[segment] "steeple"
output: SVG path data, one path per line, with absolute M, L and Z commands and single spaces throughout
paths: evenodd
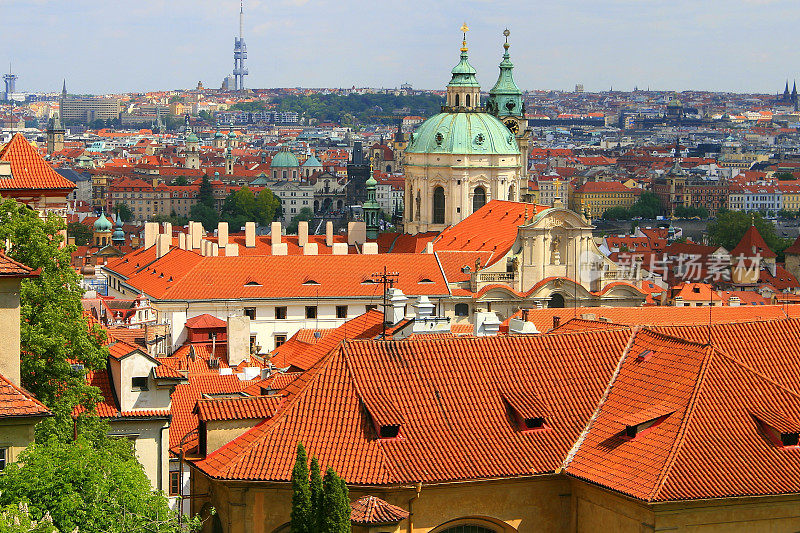
M 784 97 L 788 97 L 790 94 L 788 86 L 788 80 L 787 78 L 784 93 Z
M 118 213 L 116 216 L 116 222 L 115 229 L 112 236 L 112 241 L 113 245 L 118 247 L 125 244 L 125 236 L 122 221 Z
M 372 163 L 370 163 L 370 175 L 365 184 L 367 198 L 362 207 L 364 214 L 366 226 L 366 235 L 368 239 L 377 239 L 380 228 L 379 225 L 379 217 L 380 205 L 376 200 L 376 190 L 377 182 L 374 177 L 374 173 Z
M 480 86 L 475 76 L 476 71 L 468 61 L 468 49 L 466 39 L 466 33 L 469 29 L 465 22 L 461 28 L 463 35 L 461 50 L 460 61 L 451 71 L 452 75 L 451 81 L 447 86 L 447 107 L 454 111 L 461 111 L 474 110 L 480 106 Z
M 513 76 L 513 64 L 510 59 L 508 38 L 510 31 L 506 28 L 503 33 L 505 37 L 505 43 L 503 44 L 504 52 L 503 58 L 499 66 L 500 71 L 498 79 L 494 86 L 490 91 L 490 96 L 486 105 L 488 112 L 498 117 L 511 116 L 519 117 L 524 116 L 524 104 L 522 98 L 522 93 L 514 81 Z
M 797 90 L 796 83 L 796 79 L 793 83 L 793 88 L 791 94 L 793 98 L 796 98 L 798 93 Z

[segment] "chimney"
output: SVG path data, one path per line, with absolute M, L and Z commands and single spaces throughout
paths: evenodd
M 732 307 L 736 307 L 740 306 L 741 302 L 740 298 L 737 296 L 731 296 L 729 299 L 729 306 Z
M 334 242 L 333 235 L 333 225 L 332 221 L 327 221 L 326 224 L 326 246 L 331 247 L 333 247 Z
M 559 327 L 560 325 L 560 316 L 553 316 L 553 329 L 555 329 Z
M 167 254 L 170 250 L 171 236 L 164 234 L 158 234 L 156 242 L 156 259 L 160 258 Z
M 521 318 L 509 318 L 509 334 L 536 334 L 540 333 L 533 322 L 529 321 L 530 309 L 525 308 L 521 310 Z
M 203 228 L 201 222 L 190 222 L 191 234 L 191 249 L 198 249 L 203 235 Z
M 347 237 L 349 245 L 358 244 L 363 244 L 366 240 L 366 223 L 362 221 L 353 221 L 348 223 L 348 233 Z
M 306 243 L 303 247 L 303 254 L 306 255 L 318 255 L 318 247 L 317 243 Z
M 332 255 L 348 255 L 348 245 L 342 242 L 340 243 L 334 243 L 332 247 Z
M 433 254 L 434 250 L 433 247 L 433 243 L 432 241 L 428 241 L 430 242 L 426 243 L 425 248 L 423 253 L 428 254 Z
M 173 232 L 172 229 L 172 224 L 169 222 L 165 222 L 161 225 L 163 230 L 162 232 L 170 237 L 172 237 Z
M 282 243 L 282 226 L 280 221 L 276 221 L 271 223 L 271 245 L 274 246 L 278 244 Z
M 224 248 L 228 243 L 228 222 L 219 222 L 217 231 L 218 243 L 219 247 Z
M 152 222 L 146 222 L 144 226 L 144 248 L 148 249 L 156 244 L 156 239 L 159 233 L 158 223 Z
M 484 312 L 475 312 L 474 321 L 475 319 L 474 334 L 476 337 L 489 336 L 493 336 L 498 334 L 501 323 L 497 316 L 494 312 Z
M 3 340 L 0 344 L 0 374 L 13 384 L 17 386 L 21 386 L 20 357 L 20 278 L 4 277 L 0 279 L 0 336 Z
M 225 248 L 225 255 L 228 257 L 238 256 L 239 254 L 239 245 L 235 243 L 228 243 Z
M 428 317 L 433 317 L 435 313 L 435 305 L 431 303 L 427 295 L 423 295 L 418 298 L 417 302 L 414 306 L 416 311 L 415 313 L 417 319 L 422 319 Z
M 309 230 L 307 221 L 300 221 L 298 224 L 298 246 L 303 247 L 308 243 L 308 236 Z
M 228 362 L 229 366 L 234 367 L 245 361 L 249 361 L 250 349 L 249 345 L 250 341 L 250 319 L 246 316 L 229 316 L 227 320 L 227 338 Z
M 399 288 L 390 288 L 387 292 L 387 304 L 384 310 L 384 319 L 386 324 L 394 326 L 400 323 L 405 317 L 406 304 L 408 299 Z
M 247 248 L 251 248 L 255 247 L 256 243 L 255 226 L 255 222 L 250 221 L 245 223 L 245 245 Z M 274 236 L 273 239 L 274 242 Z
M 216 243 L 212 243 L 211 246 L 211 255 L 215 257 L 217 257 L 219 254 L 219 245 Z
M 185 233 L 181 232 L 178 236 L 178 247 L 184 251 L 187 247 L 186 242 L 187 244 L 187 236 Z
M 365 255 L 378 255 L 378 244 L 374 242 L 364 242 L 362 246 L 362 253 Z

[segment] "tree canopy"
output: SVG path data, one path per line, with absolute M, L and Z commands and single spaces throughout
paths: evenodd
M 107 351 L 103 345 L 105 334 L 99 326 L 90 326 L 84 314 L 81 303 L 82 291 L 79 284 L 79 276 L 70 265 L 72 246 L 61 247 L 65 227 L 62 219 L 52 214 L 44 221 L 33 211 L 9 198 L 0 203 L 0 243 L 11 242 L 6 252 L 11 258 L 35 269 L 41 269 L 40 276 L 22 280 L 21 288 L 21 369 L 23 385 L 54 412 L 56 417 L 39 423 L 37 430 L 48 428 L 52 432 L 72 434 L 71 412 L 77 404 L 91 406 L 98 397 L 99 390 L 86 384 L 83 371 L 73 369 L 70 360 L 83 365 L 87 369 L 105 368 Z
M 74 238 L 75 245 L 80 246 L 87 246 L 92 242 L 94 233 L 92 228 L 79 222 L 70 222 L 67 226 L 67 236 Z
M 120 217 L 123 222 L 130 222 L 133 218 L 133 214 L 129 206 L 125 203 L 118 203 L 114 205 L 112 210 L 114 214 Z
M 31 519 L 39 521 L 47 514 L 52 518 L 52 524 L 61 532 L 71 532 L 78 526 L 80 533 L 170 533 L 198 529 L 198 518 L 187 520 L 186 529 L 179 526 L 176 511 L 170 510 L 164 494 L 152 492 L 148 478 L 132 452 L 131 446 L 126 440 L 107 438 L 101 447 L 80 436 L 75 442 L 62 442 L 54 439 L 29 446 L 21 455 L 20 460 L 7 466 L 0 478 L 0 505 L 26 503 Z
M 304 447 L 302 443 L 298 443 L 296 455 L 296 461 L 292 473 L 292 487 L 293 491 L 291 513 L 291 533 L 312 533 L 316 529 L 313 524 L 313 516 L 307 455 Z
M 224 201 L 221 216 L 222 220 L 228 222 L 231 227 L 231 231 L 236 231 L 249 221 L 253 221 L 260 225 L 267 225 L 280 215 L 280 199 L 268 189 L 264 189 L 255 196 L 249 187 L 245 186 L 228 195 Z
M 633 218 L 653 219 L 662 214 L 663 208 L 661 201 L 654 193 L 648 191 L 642 193 L 635 203 L 629 208 L 619 206 L 610 208 L 603 213 L 602 218 L 608 220 L 629 220 Z
M 431 116 L 439 112 L 444 99 L 433 94 L 413 95 L 371 94 L 350 94 L 346 95 L 326 94 L 314 94 L 310 95 L 287 95 L 276 99 L 276 111 L 289 111 L 296 112 L 302 116 L 322 122 L 332 121 L 348 125 L 353 122 L 393 124 L 397 122 L 395 115 L 408 114 Z
M 721 210 L 717 215 L 716 220 L 708 224 L 708 234 L 712 242 L 730 251 L 738 244 L 750 226 L 754 225 L 768 246 L 779 255 L 791 244 L 791 240 L 779 238 L 775 226 L 771 221 L 767 220 L 759 213 L 747 213 L 740 211 Z
M 313 220 L 314 216 L 313 211 L 307 207 L 303 207 L 292 219 L 289 224 L 287 228 L 287 233 L 293 234 L 298 232 L 299 222 L 304 221 L 309 222 Z

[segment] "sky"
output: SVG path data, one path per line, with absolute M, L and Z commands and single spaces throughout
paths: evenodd
M 448 83 L 450 70 L 458 61 L 462 23 L 467 22 L 470 59 L 485 90 L 494 85 L 502 52 L 502 29 L 509 28 L 516 83 L 524 90 L 572 90 L 577 82 L 585 85 L 585 91 L 630 90 L 635 86 L 657 90 L 699 90 L 776 93 L 788 79 L 800 78 L 800 3 L 795 0 L 531 0 L 520 1 L 385 0 L 245 0 L 244 34 L 248 48 L 248 88 L 295 87 L 397 87 L 406 82 L 419 89 L 441 89 Z M 69 92 L 95 94 L 192 88 L 201 80 L 206 87 L 218 87 L 233 67 L 233 40 L 238 31 L 239 0 L 0 0 L 0 63 L 4 71 L 12 61 L 19 91 L 59 91 L 65 77 Z

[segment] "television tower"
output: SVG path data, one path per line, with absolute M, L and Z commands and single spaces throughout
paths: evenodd
M 244 90 L 244 76 L 249 74 L 247 67 L 245 65 L 245 61 L 247 58 L 247 53 L 245 41 L 243 37 L 243 0 L 240 0 L 240 26 L 239 37 L 235 38 L 234 53 L 234 67 L 233 71 L 235 90 L 240 91 Z
M 11 62 L 9 65 L 9 70 L 8 74 L 3 75 L 3 79 L 5 84 L 5 100 L 11 100 L 12 94 L 16 92 L 15 84 L 18 77 L 12 73 Z

